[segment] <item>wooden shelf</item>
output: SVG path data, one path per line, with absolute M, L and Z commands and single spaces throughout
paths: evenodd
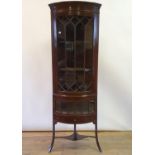
M 58 41 L 59 43 L 72 44 L 76 43 L 79 44 L 85 44 L 83 43 L 87 44 L 85 43 L 89 44 L 93 44 L 92 43 L 91 41 L 81 41 L 75 40 L 77 41 Z
M 72 72 L 77 71 L 83 71 L 88 72 L 92 70 L 89 68 L 75 68 L 67 67 L 65 68 L 60 68 L 61 71 L 74 71 Z

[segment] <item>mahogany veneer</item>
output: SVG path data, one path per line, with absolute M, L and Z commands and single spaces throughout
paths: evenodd
M 49 151 L 51 152 L 54 144 L 55 134 L 55 124 L 58 122 L 65 123 L 74 124 L 74 132 L 72 136 L 69 137 L 73 140 L 77 140 L 84 137 L 79 136 L 76 131 L 76 124 L 79 124 L 93 122 L 95 125 L 95 133 L 96 141 L 99 151 L 102 151 L 98 141 L 97 128 L 97 81 L 98 49 L 99 27 L 99 10 L 101 5 L 97 3 L 87 2 L 72 1 L 68 2 L 61 2 L 48 4 L 51 10 L 51 20 L 52 54 L 53 82 L 53 135 L 51 145 Z

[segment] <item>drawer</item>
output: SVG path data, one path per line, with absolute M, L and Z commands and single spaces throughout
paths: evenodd
M 54 116 L 54 120 L 57 122 L 66 123 L 71 124 L 75 124 L 73 123 L 79 124 L 93 122 L 95 121 L 95 117 L 96 118 L 94 113 L 86 115 L 70 115 L 66 114 L 66 115 L 59 113 L 55 113 Z

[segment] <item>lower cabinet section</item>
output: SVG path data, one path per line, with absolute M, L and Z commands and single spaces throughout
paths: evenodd
M 64 101 L 59 100 L 61 101 L 56 101 L 55 107 L 55 111 L 59 113 L 65 114 L 76 115 L 74 114 L 79 115 L 86 115 L 92 113 L 96 112 L 95 111 L 95 103 L 93 102 L 87 101 L 79 102 L 75 101 L 77 102 L 73 101 L 75 102 L 66 101 L 68 102 Z

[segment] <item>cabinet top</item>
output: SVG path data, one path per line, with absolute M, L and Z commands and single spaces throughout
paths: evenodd
M 51 12 L 56 13 L 74 12 L 76 11 L 77 13 L 77 11 L 81 12 L 94 13 L 99 13 L 99 10 L 101 6 L 101 4 L 93 2 L 79 1 L 64 1 L 62 2 L 50 3 L 49 6 L 51 10 Z

